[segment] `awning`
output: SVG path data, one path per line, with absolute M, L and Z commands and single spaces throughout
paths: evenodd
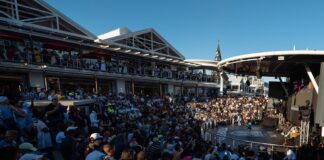
M 217 64 L 220 69 L 228 72 L 237 74 L 246 75 L 272 76 L 280 76 L 287 77 L 299 70 L 303 73 L 305 72 L 305 63 L 313 69 L 318 70 L 320 63 L 324 61 L 324 51 L 318 50 L 294 50 L 292 51 L 278 51 L 262 52 L 237 56 L 223 60 Z
M 20 37 L 15 35 L 7 34 L 9 33 L 0 32 L 0 39 L 11 40 L 15 41 L 19 41 L 23 42 L 23 39 Z
M 91 51 L 87 53 L 84 54 L 85 57 L 100 57 L 107 58 L 111 58 L 112 54 L 111 52 L 99 50 L 94 50 L 92 51 Z
M 48 43 L 44 43 L 43 47 L 45 48 L 58 50 L 69 51 L 75 50 L 76 49 L 72 47 L 61 42 L 46 42 Z

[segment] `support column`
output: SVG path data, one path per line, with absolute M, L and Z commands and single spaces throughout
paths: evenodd
M 304 65 L 308 75 L 313 85 L 316 92 L 317 94 L 319 91 L 319 87 L 310 69 L 308 65 L 304 64 L 306 65 Z
M 220 96 L 224 96 L 223 95 L 224 81 L 222 76 L 220 76 L 220 94 L 219 92 Z
M 285 96 L 288 97 L 289 96 L 287 88 L 284 86 L 283 82 L 281 77 L 279 75 L 279 78 L 281 86 L 283 89 L 285 93 Z
M 196 97 L 198 97 L 198 85 L 196 85 Z
M 44 82 L 45 90 L 48 91 L 48 86 L 47 79 L 45 71 L 43 71 Z
M 117 94 L 120 93 L 125 93 L 123 94 L 127 93 L 125 91 L 125 80 L 123 79 L 117 79 Z
M 131 80 L 131 83 L 132 93 L 134 96 L 135 92 L 134 80 Z
M 181 91 L 180 96 L 183 96 L 183 89 L 184 91 L 183 87 L 184 88 L 182 83 L 181 85 Z
M 95 79 L 95 93 L 98 94 L 98 81 L 96 76 Z
M 57 79 L 58 89 L 61 90 L 61 85 L 60 78 Z
M 163 84 L 159 83 L 159 94 L 162 98 L 162 85 Z

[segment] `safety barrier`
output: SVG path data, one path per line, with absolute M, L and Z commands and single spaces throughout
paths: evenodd
M 214 131 L 214 129 L 211 129 L 205 133 L 205 135 L 204 139 L 207 141 L 212 143 L 213 145 L 225 143 L 228 145 L 231 145 L 231 148 L 238 148 L 236 147 L 241 146 L 250 147 L 248 148 L 256 153 L 261 151 L 260 149 L 261 145 L 264 149 L 263 151 L 267 151 L 271 156 L 273 160 L 279 152 L 284 154 L 286 153 L 286 149 L 289 148 L 293 150 L 297 155 L 297 150 L 298 146 L 294 146 L 284 145 L 275 144 L 260 142 L 246 140 L 232 137 L 228 136 L 221 135 L 216 133 L 210 133 L 210 131 Z

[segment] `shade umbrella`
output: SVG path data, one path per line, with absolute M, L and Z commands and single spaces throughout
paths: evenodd
M 64 43 L 60 42 L 46 42 L 48 43 L 44 43 L 43 46 L 45 48 L 58 50 L 69 51 L 75 50 L 75 48 L 68 45 Z
M 111 52 L 99 50 L 94 50 L 92 51 L 91 51 L 87 53 L 84 54 L 85 57 L 100 57 L 107 58 L 111 58 L 112 54 Z
M 11 40 L 15 41 L 19 41 L 23 42 L 23 39 L 21 37 L 14 35 L 2 32 L 0 32 L 0 39 Z

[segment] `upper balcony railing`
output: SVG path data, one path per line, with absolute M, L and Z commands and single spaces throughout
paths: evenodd
M 83 69 L 87 70 L 103 72 L 120 74 L 127 75 L 135 75 L 168 79 L 201 82 L 216 83 L 215 75 L 209 75 L 201 73 L 192 73 L 192 71 L 184 71 L 172 70 L 166 67 L 162 68 L 162 67 L 143 65 L 139 63 L 133 61 L 121 60 L 117 60 L 111 59 L 109 60 L 101 58 L 83 58 L 78 54 L 65 53 L 51 52 L 41 52 L 37 50 L 30 51 L 26 50 L 22 51 L 12 51 L 9 49 L 5 50 L 0 48 L 0 60 L 3 61 L 17 63 L 24 63 L 42 65 L 47 65 L 53 67 L 64 67 L 74 69 Z

